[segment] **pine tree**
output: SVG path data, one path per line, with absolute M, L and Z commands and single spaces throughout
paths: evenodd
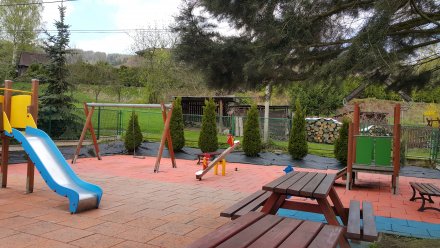
M 242 147 L 245 154 L 252 157 L 257 156 L 261 149 L 261 140 L 259 122 L 259 113 L 255 104 L 248 111 L 244 129 L 243 143 Z
M 172 114 L 170 122 L 170 131 L 172 140 L 173 148 L 176 151 L 181 151 L 185 144 L 184 130 L 183 113 L 182 114 L 181 98 L 179 97 L 174 101 L 174 105 Z
M 143 140 L 143 136 L 139 125 L 138 119 L 138 115 L 133 112 L 128 123 L 125 136 L 124 144 L 127 151 L 132 152 L 138 147 L 140 146 Z
M 217 131 L 216 120 L 216 106 L 214 101 L 212 98 L 207 101 L 205 101 L 205 105 L 203 109 L 202 125 L 198 142 L 199 147 L 202 152 L 213 152 L 217 150 L 219 146 L 218 143 Z
M 267 1 L 233 1 L 215 0 L 191 1 L 185 0 L 180 13 L 176 18 L 173 30 L 179 34 L 179 41 L 175 49 L 177 58 L 196 67 L 204 73 L 208 84 L 227 89 L 249 86 L 258 87 L 262 82 L 287 83 L 294 81 L 304 81 L 312 83 L 322 80 L 335 83 L 353 76 L 359 76 L 369 82 L 382 82 L 390 89 L 402 89 L 438 82 L 439 66 L 424 66 L 426 63 L 440 58 L 438 51 L 440 11 L 438 0 L 409 1 L 405 0 L 348 0 L 338 1 L 334 0 L 292 1 L 279 0 Z M 227 23 L 236 30 L 236 35 L 218 33 L 218 23 Z M 357 23 L 355 28 L 349 23 Z M 418 59 L 412 59 L 416 53 Z
M 338 139 L 335 140 L 334 145 L 334 152 L 335 158 L 339 161 L 344 165 L 347 163 L 348 149 L 348 137 L 349 121 L 346 119 L 344 119 L 343 122 L 341 129 L 339 131 L 339 135 Z
M 305 115 L 298 99 L 297 98 L 295 106 L 296 108 L 292 123 L 292 126 L 289 139 L 288 150 L 291 155 L 293 159 L 301 159 L 307 155 L 308 150 Z
M 50 60 L 47 66 L 47 87 L 41 98 L 40 121 L 43 128 L 49 131 L 52 137 L 59 137 L 67 130 L 74 132 L 73 130 L 81 128 L 78 122 L 78 118 L 73 112 L 75 108 L 73 102 L 73 98 L 68 92 L 72 89 L 72 85 L 67 80 L 69 73 L 67 66 L 67 55 L 71 52 L 68 50 L 69 38 L 70 34 L 68 29 L 69 27 L 65 22 L 65 13 L 66 7 L 59 7 L 60 16 L 60 20 L 55 22 L 57 33 L 56 35 L 50 35 L 47 31 L 48 40 L 44 42 L 44 49 Z

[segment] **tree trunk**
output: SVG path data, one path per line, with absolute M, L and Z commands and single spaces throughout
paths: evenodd
M 264 125 L 263 132 L 264 134 L 263 139 L 264 143 L 268 143 L 269 135 L 269 110 L 271 94 L 272 81 L 269 81 L 267 85 L 266 84 L 265 98 L 265 102 L 264 121 Z

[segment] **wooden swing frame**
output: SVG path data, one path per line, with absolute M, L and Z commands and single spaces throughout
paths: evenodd
M 176 168 L 175 154 L 174 153 L 170 131 L 170 122 L 174 105 L 175 104 L 163 104 L 165 103 L 157 104 L 127 104 L 105 103 L 84 103 L 84 112 L 86 116 L 86 120 L 76 149 L 74 156 L 72 160 L 72 164 L 76 163 L 79 154 L 88 129 L 90 132 L 94 147 L 96 156 L 97 156 L 98 160 L 102 160 L 100 153 L 98 144 L 92 122 L 92 118 L 94 111 L 95 107 L 103 107 L 126 108 L 160 108 L 162 112 L 162 115 L 164 123 L 164 130 L 162 134 L 160 145 L 156 159 L 154 170 L 155 174 L 159 172 L 160 163 L 165 145 L 166 140 L 167 141 L 168 147 L 169 152 L 172 163 L 172 167 Z

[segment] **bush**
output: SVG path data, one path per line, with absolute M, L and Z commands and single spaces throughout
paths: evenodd
M 216 118 L 216 106 L 212 97 L 209 101 L 205 101 L 205 105 L 203 109 L 202 125 L 198 142 L 198 145 L 202 152 L 213 152 L 217 150 L 219 146 L 218 143 L 217 133 Z
M 338 139 L 335 140 L 334 145 L 334 152 L 335 158 L 339 161 L 344 165 L 347 163 L 348 149 L 348 140 L 349 124 L 349 120 L 345 119 L 344 118 L 343 123 L 341 128 L 339 131 L 339 135 Z
M 140 146 L 143 140 L 143 135 L 142 135 L 138 120 L 138 116 L 133 111 L 126 130 L 125 140 L 124 145 L 128 152 L 133 152 L 136 148 Z
M 181 99 L 180 97 L 175 100 L 172 114 L 170 122 L 170 131 L 172 140 L 173 148 L 176 151 L 181 151 L 185 144 L 183 115 L 181 103 Z
M 289 139 L 288 150 L 291 155 L 293 159 L 301 159 L 307 155 L 308 150 L 305 115 L 301 106 L 298 98 L 296 101 L 296 108 L 295 113 L 293 119 L 292 126 Z
M 256 105 L 253 105 L 248 112 L 246 120 L 244 129 L 243 146 L 243 150 L 246 155 L 246 156 L 250 156 L 253 157 L 258 155 L 258 154 L 261 150 L 261 140 L 259 122 L 259 113 L 257 109 Z

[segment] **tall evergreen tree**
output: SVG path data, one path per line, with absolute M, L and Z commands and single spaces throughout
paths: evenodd
M 202 125 L 198 142 L 198 145 L 202 152 L 213 152 L 217 150 L 219 146 L 218 143 L 217 131 L 216 120 L 216 104 L 212 98 L 206 101 L 203 110 Z
M 174 101 L 174 105 L 172 114 L 170 122 L 170 129 L 173 147 L 173 150 L 177 151 L 181 151 L 185 144 L 184 129 L 183 115 L 182 111 L 181 98 L 179 97 Z
M 306 124 L 305 115 L 299 100 L 297 98 L 295 107 L 296 107 L 295 113 L 293 118 L 291 131 L 290 134 L 288 146 L 288 150 L 291 155 L 293 159 L 301 159 L 306 156 L 308 152 L 308 148 L 306 128 Z
M 75 107 L 73 103 L 73 99 L 69 92 L 72 88 L 72 84 L 67 81 L 69 73 L 67 66 L 67 56 L 70 52 L 68 49 L 70 32 L 69 34 L 68 26 L 65 22 L 65 7 L 59 6 L 60 20 L 54 22 L 57 30 L 57 35 L 51 35 L 47 32 L 48 39 L 44 43 L 44 49 L 50 60 L 47 66 L 48 79 L 47 80 L 47 87 L 41 97 L 40 121 L 44 129 L 48 130 L 50 127 L 50 135 L 57 137 L 61 136 L 66 130 L 72 131 L 72 129 L 78 128 L 77 116 L 73 112 Z
M 346 165 L 347 161 L 348 151 L 348 139 L 349 125 L 349 121 L 346 119 L 344 119 L 343 122 L 341 129 L 339 131 L 339 137 L 335 140 L 334 147 L 334 154 L 336 159 L 342 163 L 340 164 Z
M 259 113 L 256 105 L 252 105 L 249 111 L 248 111 L 244 129 L 243 143 L 242 147 L 245 154 L 252 157 L 257 156 L 261 149 L 261 139 L 259 121 Z
M 362 77 L 365 81 L 386 83 L 387 87 L 399 89 L 432 82 L 440 72 L 439 68 L 423 68 L 424 63 L 440 58 L 439 52 L 428 52 L 440 42 L 440 7 L 437 0 L 351 0 L 337 1 L 319 0 L 303 1 L 267 0 L 243 1 L 201 0 L 187 0 L 176 20 L 174 30 L 180 37 L 176 50 L 177 58 L 189 63 L 205 72 L 209 83 L 214 86 L 226 88 L 261 85 L 268 82 L 279 83 L 297 81 L 317 82 L 321 79 L 335 83 L 354 75 Z M 221 22 L 229 24 L 236 29 L 235 35 L 223 35 L 215 29 L 219 25 L 205 17 L 209 15 Z
M 143 138 L 138 119 L 138 115 L 133 111 L 127 126 L 125 135 L 124 144 L 128 152 L 134 152 L 136 148 L 137 148 L 142 144 Z

